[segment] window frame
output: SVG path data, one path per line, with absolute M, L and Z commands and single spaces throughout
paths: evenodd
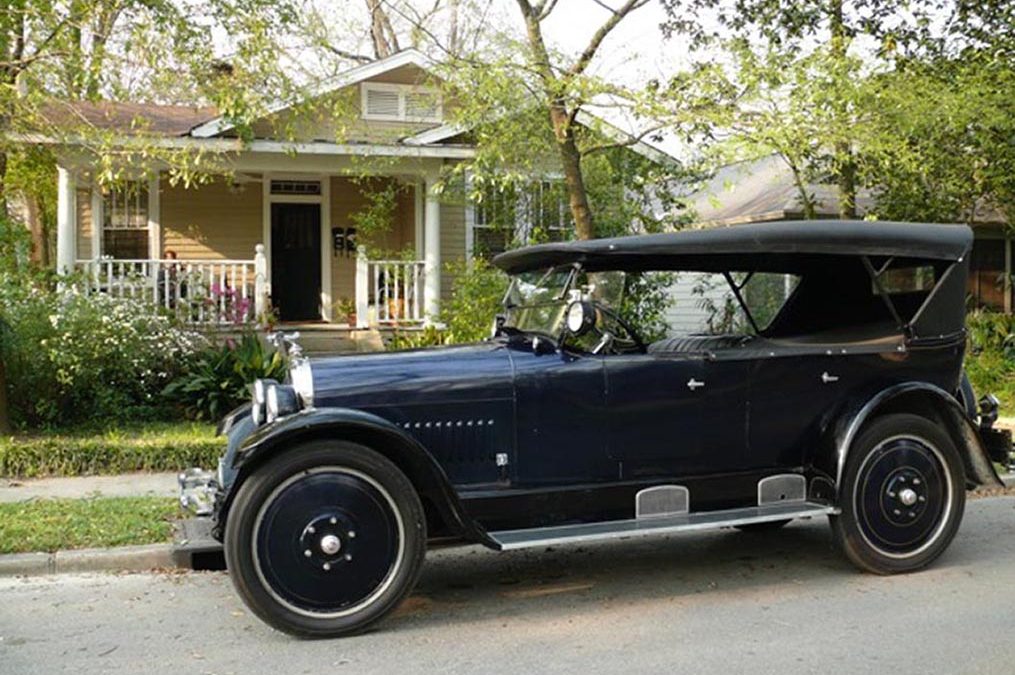
M 97 227 L 94 220 L 98 220 L 98 226 L 101 255 L 116 260 L 148 259 L 151 255 L 153 228 L 152 209 L 153 209 L 150 180 L 142 179 L 132 179 L 111 186 L 101 191 L 99 200 L 101 207 L 100 218 L 95 219 L 93 213 L 93 227 Z M 126 258 L 116 256 L 110 251 L 107 241 L 107 232 L 144 232 L 145 247 L 144 254 L 141 258 L 132 257 Z M 114 225 L 114 213 L 121 194 L 122 198 L 124 220 L 130 223 L 143 221 L 143 225 L 122 224 Z M 130 201 L 129 192 L 136 189 L 135 197 Z M 141 201 L 142 194 L 144 202 L 142 207 Z

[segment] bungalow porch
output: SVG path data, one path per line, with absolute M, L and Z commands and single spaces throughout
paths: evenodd
M 273 322 L 353 329 L 421 326 L 437 317 L 442 293 L 450 289 L 442 281 L 442 262 L 466 258 L 467 206 L 440 200 L 434 188 L 442 159 L 427 158 L 400 159 L 387 175 L 361 180 L 338 168 L 342 161 L 321 162 L 321 156 L 275 156 L 258 167 L 253 153 L 229 175 L 192 189 L 173 184 L 162 174 L 109 189 L 93 183 L 89 166 L 62 164 L 58 169 L 58 270 L 77 274 L 83 288 L 156 304 L 189 323 L 208 328 L 233 328 Z M 353 216 L 369 206 L 369 192 L 395 186 L 390 226 L 365 246 Z

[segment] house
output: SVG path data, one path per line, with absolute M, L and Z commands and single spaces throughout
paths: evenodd
M 270 309 L 283 324 L 349 327 L 418 326 L 435 317 L 454 286 L 445 263 L 469 260 L 478 249 L 496 250 L 498 235 L 490 223 L 509 205 L 520 224 L 536 222 L 557 237 L 570 232 L 569 212 L 558 180 L 534 179 L 528 194 L 489 200 L 481 207 L 435 191 L 442 169 L 453 163 L 467 161 L 476 154 L 464 130 L 446 121 L 452 105 L 434 85 L 433 64 L 420 52 L 408 50 L 351 69 L 312 91 L 311 100 L 324 102 L 309 118 L 281 105 L 253 125 L 255 138 L 243 144 L 228 119 L 213 109 L 122 103 L 74 103 L 74 112 L 98 127 L 123 135 L 125 145 L 139 125 L 165 147 L 207 150 L 228 161 L 229 175 L 194 188 L 173 184 L 164 172 L 111 188 L 98 186 L 93 159 L 78 147 L 59 147 L 57 265 L 62 272 L 79 271 L 89 286 L 117 295 L 148 298 L 198 324 L 227 326 L 255 322 Z M 387 191 L 392 225 L 366 249 L 356 219 L 376 202 L 372 195 Z M 663 154 L 639 142 L 632 148 L 665 162 Z M 340 121 L 330 115 L 339 106 L 348 114 Z M 369 161 L 372 177 L 364 178 L 362 168 Z M 511 235 L 524 241 L 525 227 Z
M 740 162 L 723 167 L 705 184 L 688 195 L 689 208 L 694 212 L 702 226 L 731 225 L 751 222 L 800 219 L 805 217 L 802 201 L 788 166 L 776 155 L 769 155 L 750 161 Z M 1011 313 L 1013 309 L 1012 267 L 1012 238 L 1003 215 L 995 209 L 980 208 L 971 222 L 975 236 L 970 265 L 967 293 L 973 306 Z M 820 218 L 837 218 L 838 193 L 835 185 L 813 184 L 806 187 L 816 202 L 816 216 Z M 857 212 L 861 216 L 872 211 L 875 205 L 870 191 L 861 191 L 856 200 Z

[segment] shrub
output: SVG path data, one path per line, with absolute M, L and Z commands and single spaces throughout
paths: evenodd
M 15 423 L 22 427 L 52 427 L 99 419 L 125 420 L 139 417 L 149 419 L 166 413 L 160 392 L 179 370 L 184 360 L 206 343 L 202 335 L 179 326 L 174 320 L 135 300 L 113 298 L 103 294 L 86 295 L 71 288 L 59 290 L 49 283 L 10 274 L 0 274 L 0 319 L 7 327 L 0 335 L 0 352 L 5 362 L 10 406 Z
M 483 259 L 475 258 L 470 266 L 464 263 L 452 263 L 446 266 L 448 276 L 455 280 L 451 297 L 441 308 L 440 321 L 445 327 L 440 330 L 429 326 L 421 331 L 395 332 L 388 345 L 388 349 L 401 349 L 440 345 L 476 342 L 486 339 L 492 332 L 494 316 L 502 310 L 502 301 L 510 279 L 502 272 Z
M 213 426 L 190 423 L 180 424 L 150 423 L 141 427 L 132 426 L 122 429 L 76 433 L 48 433 L 43 435 L 0 437 L 0 476 L 12 477 L 68 476 L 124 473 L 142 471 L 179 471 L 192 466 L 214 468 L 220 455 L 224 453 L 225 439 L 215 436 Z
M 189 415 L 198 419 L 217 419 L 249 398 L 251 384 L 257 378 L 269 378 L 281 380 L 286 376 L 287 363 L 281 352 L 267 348 L 254 332 L 242 334 L 239 340 L 228 339 L 217 345 L 213 345 L 202 351 L 188 363 L 184 371 L 165 387 L 163 394 L 171 402 L 183 406 Z
M 967 326 L 969 333 L 969 341 L 965 363 L 965 368 L 977 396 L 989 393 L 995 394 L 1001 402 L 1003 414 L 1011 415 L 1015 410 L 1015 316 L 980 310 L 969 313 L 967 320 Z

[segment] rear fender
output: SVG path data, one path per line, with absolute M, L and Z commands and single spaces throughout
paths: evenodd
M 445 524 L 455 534 L 469 540 L 490 545 L 494 543 L 482 528 L 467 516 L 444 470 L 429 451 L 410 435 L 393 423 L 375 415 L 358 410 L 342 408 L 318 408 L 306 410 L 260 428 L 248 437 L 235 454 L 231 465 L 238 473 L 224 500 L 218 516 L 218 527 L 223 527 L 233 498 L 239 486 L 258 466 L 306 441 L 321 439 L 339 439 L 363 444 L 387 457 L 405 473 L 425 502 L 432 504 Z
M 934 420 L 944 425 L 964 460 L 967 483 L 976 486 L 1003 486 L 982 444 L 979 434 L 960 403 L 955 397 L 935 385 L 924 382 L 907 382 L 891 386 L 862 401 L 856 402 L 840 415 L 829 436 L 825 451 L 815 464 L 817 468 L 834 480 L 836 492 L 840 490 L 850 449 L 865 424 L 879 415 L 894 413 L 915 413 Z

